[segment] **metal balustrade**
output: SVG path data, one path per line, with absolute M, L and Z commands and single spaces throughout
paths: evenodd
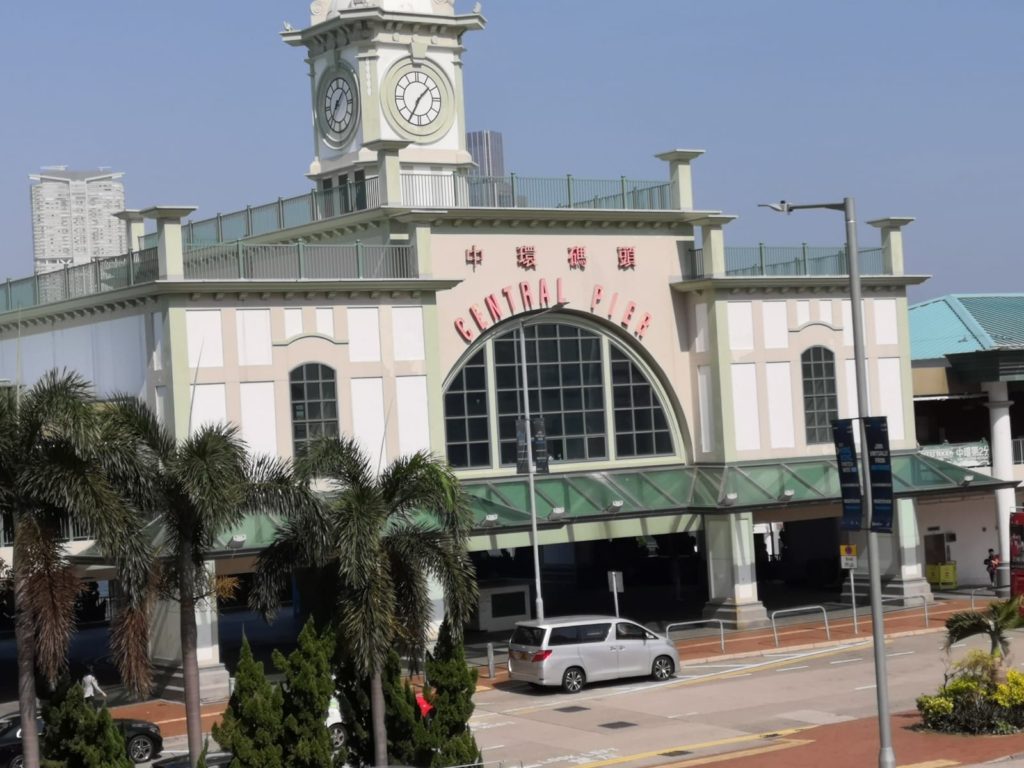
M 719 627 L 720 643 L 721 652 L 725 653 L 725 630 L 724 621 L 719 619 L 703 619 L 680 622 L 675 622 L 667 625 L 665 629 L 665 635 L 671 641 L 670 633 L 676 628 L 686 626 L 693 626 L 712 623 L 717 623 Z
M 725 277 L 762 276 L 845 276 L 848 272 L 845 246 L 829 247 L 809 246 L 805 244 L 798 246 L 768 246 L 762 243 L 756 246 L 726 246 L 725 251 Z M 863 248 L 859 250 L 860 262 L 861 275 L 882 275 L 892 273 L 886 268 L 883 248 Z M 703 259 L 703 249 L 693 248 L 684 257 L 684 279 L 693 280 L 713 276 L 705 274 Z
M 238 243 L 210 246 L 188 252 L 184 257 L 185 280 L 305 280 L 412 279 L 418 277 L 418 268 L 414 249 L 410 246 L 353 244 L 349 245 L 275 245 Z
M 775 610 L 770 616 L 770 620 L 772 628 L 775 646 L 779 648 L 779 641 L 776 623 L 776 617 L 780 615 L 814 611 L 822 611 L 827 640 L 831 640 L 827 611 L 822 605 L 806 605 L 785 609 Z
M 1024 464 L 1024 438 L 1014 438 L 1012 441 L 1013 459 L 1013 463 L 1017 465 Z

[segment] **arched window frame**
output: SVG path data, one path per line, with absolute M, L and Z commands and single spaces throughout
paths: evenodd
M 806 444 L 811 445 L 831 443 L 833 439 L 831 423 L 838 418 L 838 399 L 836 379 L 835 353 L 827 347 L 818 345 L 805 349 L 801 355 L 801 371 Z
M 525 326 L 556 324 L 573 326 L 598 336 L 602 365 L 601 389 L 603 396 L 604 433 L 607 446 L 606 454 L 598 458 L 568 459 L 558 461 L 559 466 L 583 466 L 591 464 L 609 464 L 621 461 L 639 462 L 680 457 L 685 453 L 685 442 L 680 426 L 677 405 L 655 371 L 625 341 L 615 339 L 606 326 L 575 315 L 553 314 L 533 322 L 526 322 Z M 670 449 L 663 452 L 620 455 L 616 442 L 619 431 L 617 427 L 614 388 L 612 381 L 612 350 L 616 350 L 642 375 L 663 415 L 667 428 L 655 430 L 667 434 Z M 467 466 L 452 464 L 459 471 L 501 471 L 514 467 L 514 463 L 501 460 L 501 440 L 497 402 L 495 339 L 518 332 L 517 322 L 496 327 L 468 350 L 452 368 L 445 382 L 443 391 L 446 399 L 453 383 L 471 360 L 482 353 L 484 358 L 486 407 L 488 430 L 488 462 Z M 531 415 L 536 417 L 539 409 L 531 388 Z M 446 455 L 450 444 L 447 421 L 448 414 L 445 408 L 446 429 L 445 434 Z
M 338 402 L 338 379 L 336 370 L 327 364 L 311 361 L 295 367 L 289 373 L 289 395 L 293 456 L 299 456 L 310 442 L 320 436 L 338 437 L 340 433 Z M 296 398 L 296 389 L 302 386 L 302 398 Z M 301 417 L 298 411 L 297 405 L 301 406 Z

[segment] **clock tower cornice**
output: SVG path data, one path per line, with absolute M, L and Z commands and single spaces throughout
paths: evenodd
M 310 47 L 323 45 L 348 44 L 352 41 L 372 37 L 376 31 L 392 34 L 425 35 L 454 35 L 459 42 L 464 32 L 484 29 L 486 19 L 480 14 L 466 14 L 448 17 L 420 14 L 390 12 L 379 8 L 361 8 L 335 12 L 336 16 L 302 30 L 288 30 L 281 33 L 282 40 L 290 45 Z

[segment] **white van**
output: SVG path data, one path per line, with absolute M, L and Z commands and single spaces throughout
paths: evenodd
M 677 650 L 669 640 L 634 622 L 614 617 L 596 616 L 573 616 L 518 622 L 510 640 L 508 667 L 511 679 L 525 681 L 538 686 L 560 686 L 568 693 L 578 693 L 588 682 L 627 677 L 651 676 L 658 680 L 667 680 L 674 675 L 679 663 Z

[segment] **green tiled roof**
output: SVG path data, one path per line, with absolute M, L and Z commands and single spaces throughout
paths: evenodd
M 918 360 L 941 358 L 945 355 L 996 349 L 1024 349 L 1024 294 L 952 294 L 912 306 L 909 310 L 911 338 L 912 358 Z

